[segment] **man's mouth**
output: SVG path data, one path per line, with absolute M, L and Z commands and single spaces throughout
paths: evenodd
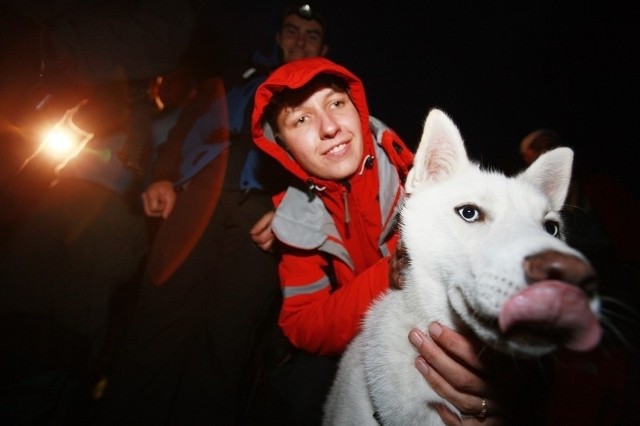
M 296 49 L 290 52 L 292 58 L 297 59 L 303 58 L 307 57 L 305 50 L 301 49 Z
M 346 143 L 340 143 L 329 150 L 324 154 L 329 155 L 338 155 L 345 151 L 347 148 L 348 144 Z

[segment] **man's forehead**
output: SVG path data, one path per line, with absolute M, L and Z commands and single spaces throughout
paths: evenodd
M 312 86 L 292 91 L 288 103 L 283 106 L 280 113 L 292 113 L 304 107 L 310 101 L 312 97 L 321 100 L 327 99 L 338 93 L 343 93 L 332 88 L 334 87 L 321 85 L 322 86 Z
M 283 22 L 282 27 L 291 26 L 295 27 L 300 30 L 305 32 L 309 32 L 313 31 L 323 36 L 324 32 L 322 25 L 318 21 L 314 20 L 303 19 L 295 14 L 290 14 L 284 18 Z

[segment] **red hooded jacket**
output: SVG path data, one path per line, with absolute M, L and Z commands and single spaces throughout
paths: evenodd
M 300 186 L 292 186 L 284 193 L 273 198 L 277 208 L 272 228 L 281 245 L 280 279 L 284 298 L 279 324 L 292 344 L 311 353 L 327 355 L 340 354 L 359 330 L 362 319 L 371 302 L 388 288 L 388 260 L 395 247 L 397 236 L 395 221 L 404 193 L 402 185 L 413 159 L 413 154 L 395 132 L 369 114 L 363 86 L 360 80 L 346 69 L 324 58 L 307 58 L 287 63 L 273 72 L 256 92 L 252 123 L 254 142 L 264 151 L 275 158 L 299 180 Z M 285 88 L 300 88 L 321 72 L 337 75 L 347 81 L 350 96 L 359 113 L 364 139 L 364 151 L 361 169 L 344 183 L 320 179 L 310 175 L 276 142 L 271 129 L 262 119 L 264 110 L 274 94 Z

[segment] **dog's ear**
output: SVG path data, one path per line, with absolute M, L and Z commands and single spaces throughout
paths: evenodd
M 461 168 L 470 164 L 460 132 L 451 119 L 443 111 L 433 108 L 429 113 L 425 121 L 422 137 L 415 156 L 413 166 L 406 179 L 405 188 L 409 194 L 427 182 L 432 181 L 440 181 L 450 176 Z
M 561 147 L 546 152 L 536 159 L 525 171 L 520 174 L 519 178 L 527 180 L 537 187 L 551 199 L 554 210 L 559 210 L 563 207 L 569 188 L 571 177 L 574 152 L 569 148 L 565 147 Z

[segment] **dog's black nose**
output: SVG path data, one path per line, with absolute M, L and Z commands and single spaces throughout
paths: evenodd
M 589 294 L 593 294 L 597 288 L 597 281 L 595 272 L 589 263 L 578 257 L 572 255 L 551 250 L 549 250 L 525 258 L 524 263 L 524 270 L 528 284 L 545 280 L 556 280 L 565 282 L 581 288 Z

